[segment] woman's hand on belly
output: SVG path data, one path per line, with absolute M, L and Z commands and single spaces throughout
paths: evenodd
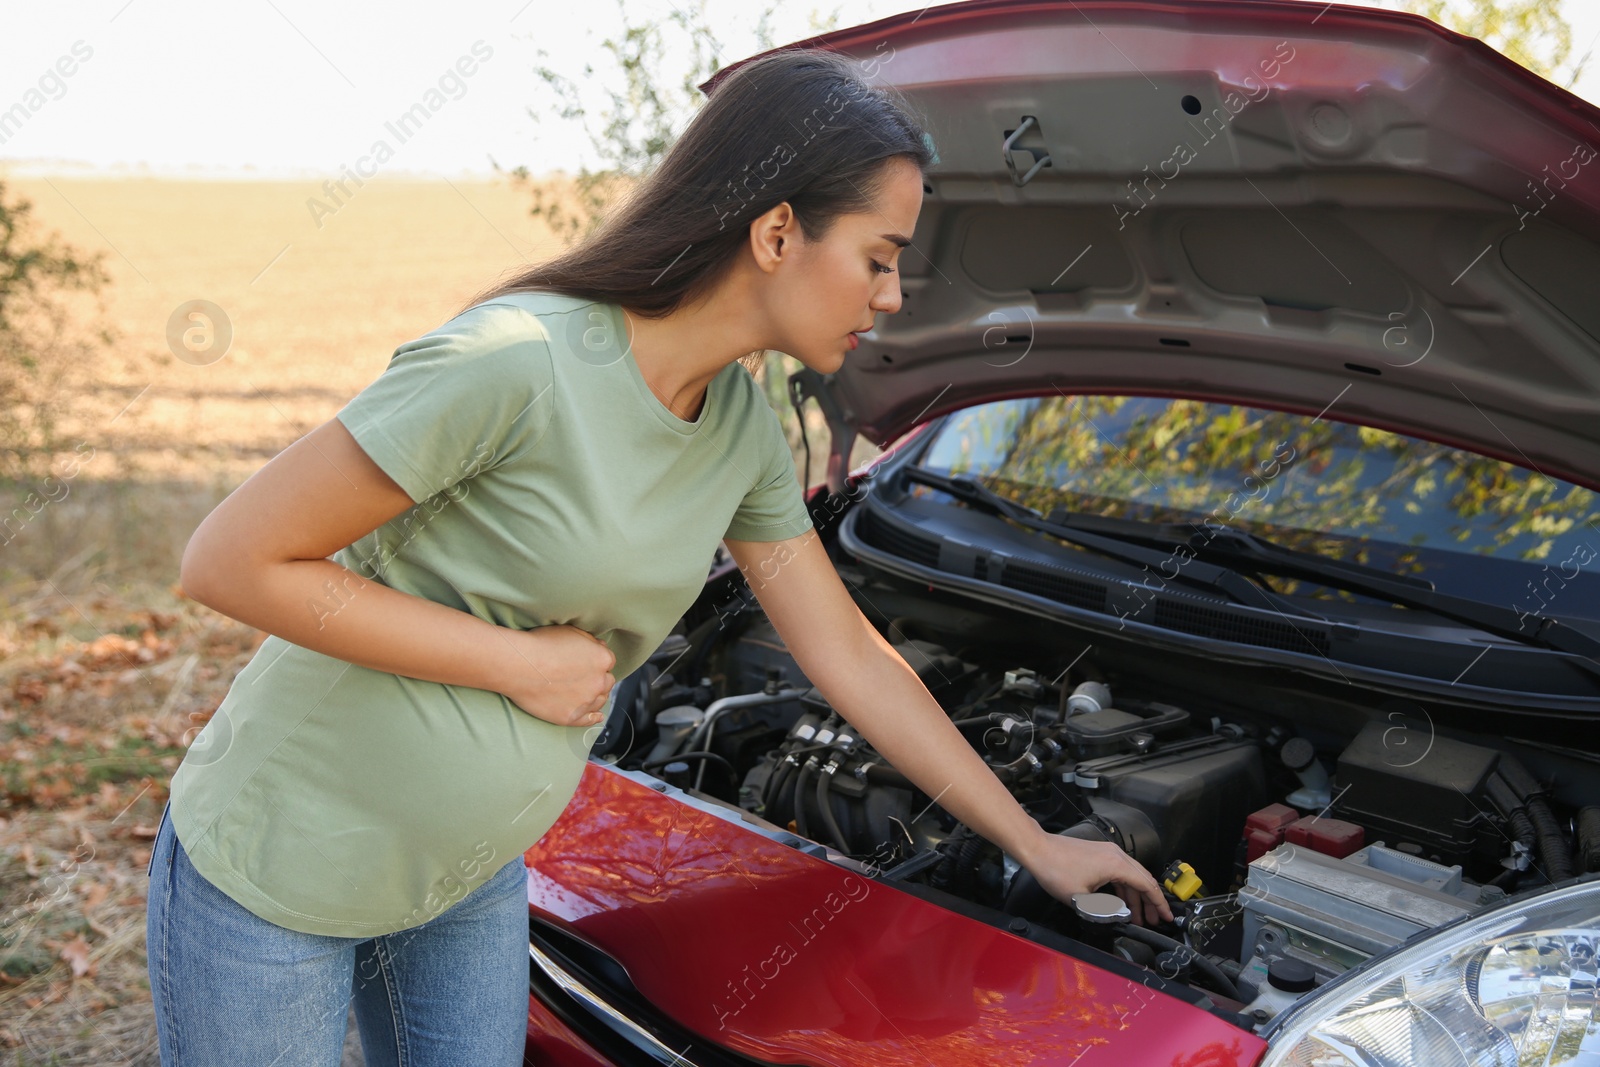
M 615 655 L 606 644 L 581 628 L 562 624 L 519 630 L 506 627 L 495 628 L 502 642 L 497 689 L 528 715 L 562 726 L 589 726 L 600 722 L 602 710 L 617 679 L 610 672 L 616 663 Z

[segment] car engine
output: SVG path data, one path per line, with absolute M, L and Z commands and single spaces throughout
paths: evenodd
M 1022 806 L 1050 833 L 1115 843 L 1165 885 L 1176 923 L 1150 929 L 1132 924 L 1120 899 L 1106 892 L 1055 900 L 1017 861 L 949 815 L 877 753 L 803 676 L 763 614 L 747 611 L 671 637 L 617 695 L 628 729 L 606 729 L 595 753 L 731 804 L 859 863 L 876 876 L 961 898 L 1002 924 L 1023 920 L 1203 993 L 1250 1025 L 1260 1025 L 1327 980 L 1413 936 L 1523 890 L 1600 868 L 1600 807 L 1564 803 L 1507 748 L 1456 740 L 1418 718 L 1378 708 L 1363 722 L 1250 700 L 1195 699 L 1195 688 L 1098 660 L 1093 649 L 1047 661 L 1013 662 L 1014 643 L 965 631 L 944 636 L 912 617 L 890 619 L 884 635 Z

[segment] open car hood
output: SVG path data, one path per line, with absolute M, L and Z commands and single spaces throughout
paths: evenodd
M 1189 396 L 1354 421 L 1464 448 L 1597 489 L 1600 477 L 1600 110 L 1534 75 L 1479 42 L 1412 15 L 1290 0 L 974 0 L 883 20 L 805 41 L 856 57 L 873 82 L 895 86 L 925 118 L 936 150 L 913 243 L 900 257 L 903 309 L 880 319 L 834 375 L 803 371 L 792 387 L 819 400 L 834 430 L 828 484 L 840 490 L 856 434 L 882 447 L 924 419 L 982 401 L 1058 392 Z

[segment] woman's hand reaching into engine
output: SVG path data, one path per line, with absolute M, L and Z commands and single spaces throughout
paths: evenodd
M 1173 917 L 1159 884 L 1142 866 L 1113 843 L 1080 840 L 1042 832 L 1026 860 L 1018 857 L 1048 893 L 1069 905 L 1073 894 L 1096 891 L 1107 886 L 1128 905 L 1134 924 L 1149 925 L 1157 918 L 1170 923 Z
M 985 762 L 911 666 L 862 613 L 815 530 L 777 542 L 724 541 L 800 670 L 834 709 L 873 750 L 954 818 L 1022 863 L 1050 895 L 1067 902 L 1074 893 L 1093 891 L 1109 883 L 1128 905 L 1134 922 L 1173 918 L 1158 883 L 1145 870 L 1113 844 L 1078 840 L 1047 833 L 1016 799 L 1000 768 Z

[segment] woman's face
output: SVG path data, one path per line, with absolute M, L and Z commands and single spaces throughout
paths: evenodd
M 766 304 L 777 339 L 770 347 L 793 356 L 804 365 L 824 374 L 838 370 L 854 346 L 854 332 L 872 329 L 877 311 L 892 314 L 901 307 L 901 289 L 897 269 L 901 248 L 910 241 L 923 200 L 922 174 L 915 165 L 903 159 L 890 159 L 871 210 L 838 216 L 819 241 L 807 242 L 791 214 L 782 256 L 769 274 Z

